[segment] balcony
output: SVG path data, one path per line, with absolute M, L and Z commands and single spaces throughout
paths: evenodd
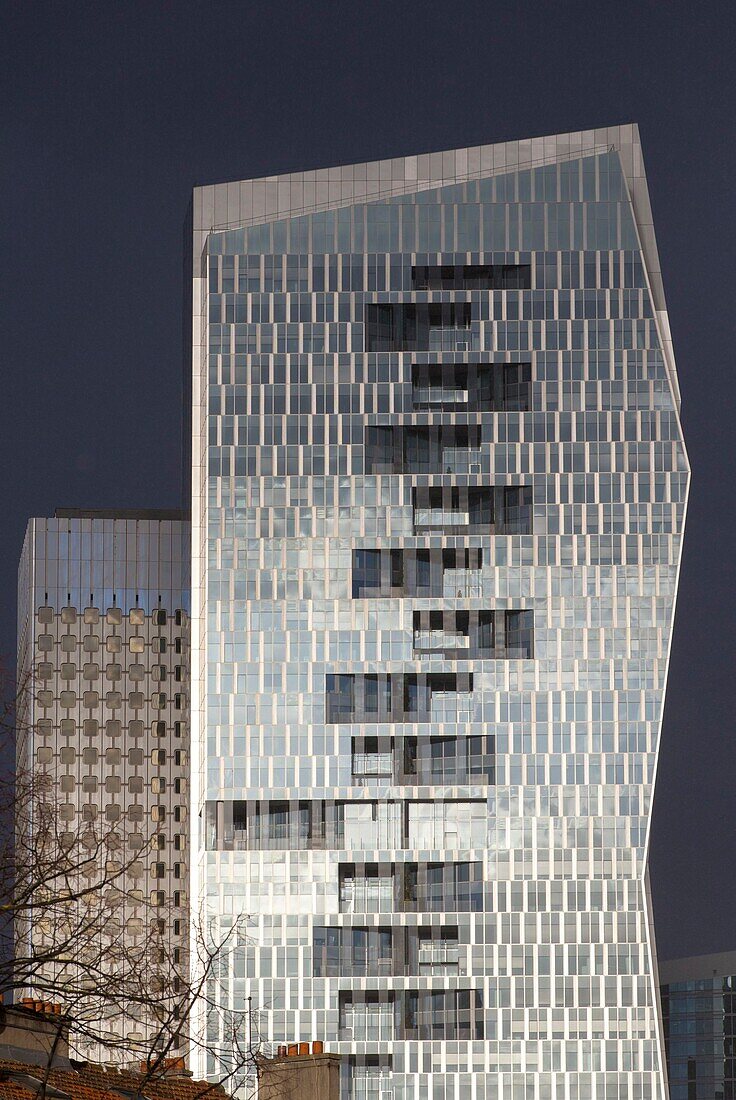
M 477 412 L 525 412 L 531 408 L 531 365 L 527 363 L 447 363 L 423 364 L 413 363 L 412 368 L 412 408 L 419 409 Z M 439 350 L 458 350 L 454 347 Z
M 365 432 L 366 473 L 433 473 L 472 472 L 480 472 L 481 447 L 481 430 L 479 425 L 444 424 L 420 426 L 409 425 L 369 426 Z
M 473 344 L 479 343 L 479 336 L 471 333 L 471 305 L 466 302 L 447 303 L 386 303 L 366 305 L 364 318 L 365 348 L 367 352 L 442 351 L 471 350 Z
M 445 548 L 435 547 L 431 549 L 356 549 L 352 555 L 352 598 L 368 598 L 416 596 L 422 597 L 441 596 L 457 597 L 480 595 L 483 550 L 475 547 Z M 448 588 L 456 582 L 456 587 Z
M 378 753 L 368 753 L 354 752 L 352 756 L 352 777 L 358 786 L 379 780 L 391 780 L 393 776 L 393 754 L 389 751 Z
M 448 448 L 442 451 L 441 462 L 441 472 L 456 474 L 478 474 L 482 472 L 483 452 L 479 449 L 474 450 L 455 448 Z
M 480 570 L 452 569 L 443 571 L 442 580 L 442 598 L 450 599 L 454 598 L 461 599 L 481 598 L 483 593 L 482 576 Z
M 452 534 L 531 534 L 532 506 L 532 490 L 530 486 L 507 486 L 491 485 L 479 486 L 435 485 L 412 488 L 413 532 L 420 533 L 427 531 L 445 531 Z
M 471 699 L 473 684 L 472 672 L 447 672 L 368 674 L 326 674 L 326 719 L 329 724 L 342 723 L 415 723 L 435 720 L 433 715 L 450 707 L 454 697 Z M 467 714 L 471 710 L 468 701 Z

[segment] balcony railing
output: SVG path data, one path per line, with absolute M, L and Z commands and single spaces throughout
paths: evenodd
M 415 651 L 426 652 L 432 652 L 449 650 L 458 651 L 468 651 L 470 644 L 470 636 L 460 633 L 452 633 L 448 631 L 437 629 L 439 630 L 418 631 L 414 633 L 413 647 Z
M 412 392 L 413 406 L 467 405 L 469 400 L 469 393 L 467 389 L 453 388 L 438 386 L 416 386 Z
M 352 759 L 352 774 L 354 779 L 362 779 L 391 778 L 393 771 L 393 758 L 391 752 L 385 753 L 354 753 Z
M 457 510 L 427 509 L 417 509 L 414 513 L 414 528 L 437 528 L 444 529 L 454 527 L 462 527 L 470 525 L 470 513 Z
M 418 964 L 420 969 L 429 970 L 433 972 L 453 971 L 458 972 L 460 961 L 460 948 L 456 945 L 431 944 L 420 947 L 418 954 Z

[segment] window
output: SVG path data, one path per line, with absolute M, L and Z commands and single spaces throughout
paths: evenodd
M 506 650 L 510 658 L 533 659 L 533 611 L 506 611 L 505 619 Z
M 42 624 L 50 624 L 54 618 L 54 612 L 52 607 L 46 606 L 38 608 L 37 614 L 38 622 Z
M 145 614 L 142 608 L 135 607 L 131 609 L 129 613 L 129 620 L 131 625 L 144 625 L 145 619 Z
M 100 614 L 99 609 L 94 607 L 87 607 L 84 611 L 84 621 L 86 624 L 93 625 L 99 623 Z
M 166 610 L 159 608 L 155 610 L 154 609 L 152 617 L 154 625 L 165 626 L 167 622 L 167 615 Z
M 353 555 L 352 582 L 352 592 L 353 598 L 359 598 L 367 590 L 377 590 L 381 588 L 381 550 L 354 550 Z
M 134 636 L 129 639 L 129 648 L 132 653 L 141 654 L 145 651 L 145 642 L 143 638 L 138 636 Z
M 112 607 L 107 610 L 106 616 L 107 624 L 110 625 L 122 625 L 122 610 L 117 607 Z

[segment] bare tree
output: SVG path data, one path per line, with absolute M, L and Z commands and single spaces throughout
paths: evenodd
M 59 1021 L 58 1036 L 68 1027 L 70 1046 L 77 1057 L 88 1055 L 139 1070 L 141 1086 L 168 1073 L 175 1061 L 197 1055 L 210 1071 L 203 1093 L 220 1085 L 246 1095 L 257 1074 L 258 1037 L 251 1012 L 224 1012 L 222 976 L 231 965 L 232 954 L 247 948 L 247 922 L 240 917 L 223 930 L 202 914 L 191 922 L 185 948 L 173 947 L 161 909 L 146 888 L 146 861 L 155 851 L 155 832 L 140 839 L 140 825 L 136 826 L 137 843 L 133 849 L 124 822 L 108 822 L 103 815 L 90 814 L 80 830 L 70 831 L 60 812 L 60 799 L 54 773 L 27 760 L 22 745 L 29 738 L 12 702 L 5 702 L 0 718 L 0 758 L 7 762 L 0 774 L 0 956 L 0 988 L 7 1002 L 25 999 L 48 1006 Z M 15 775 L 6 768 L 14 733 L 19 741 Z M 51 1070 L 56 1050 L 50 1050 L 45 1080 Z

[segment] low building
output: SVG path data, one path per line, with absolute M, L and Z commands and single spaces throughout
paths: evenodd
M 736 1062 L 734 1046 L 736 1039 L 736 951 L 659 962 L 659 972 L 666 1056 L 671 1100 L 732 1100 L 736 1095 Z
M 324 1052 L 321 1043 L 308 1044 L 302 1043 L 293 1046 L 280 1048 L 280 1053 L 274 1058 L 258 1058 L 258 1100 L 340 1100 L 340 1069 L 341 1061 L 339 1055 Z
M 17 1005 L 0 1008 L 0 1100 L 30 1100 L 33 1096 L 46 1100 L 196 1100 L 207 1095 L 208 1100 L 228 1100 L 225 1088 L 206 1082 L 194 1080 L 183 1068 L 181 1059 L 173 1059 L 155 1073 L 108 1067 L 70 1059 L 68 1047 L 68 1024 L 58 1011 L 60 1006 L 35 1002 L 35 1008 Z

